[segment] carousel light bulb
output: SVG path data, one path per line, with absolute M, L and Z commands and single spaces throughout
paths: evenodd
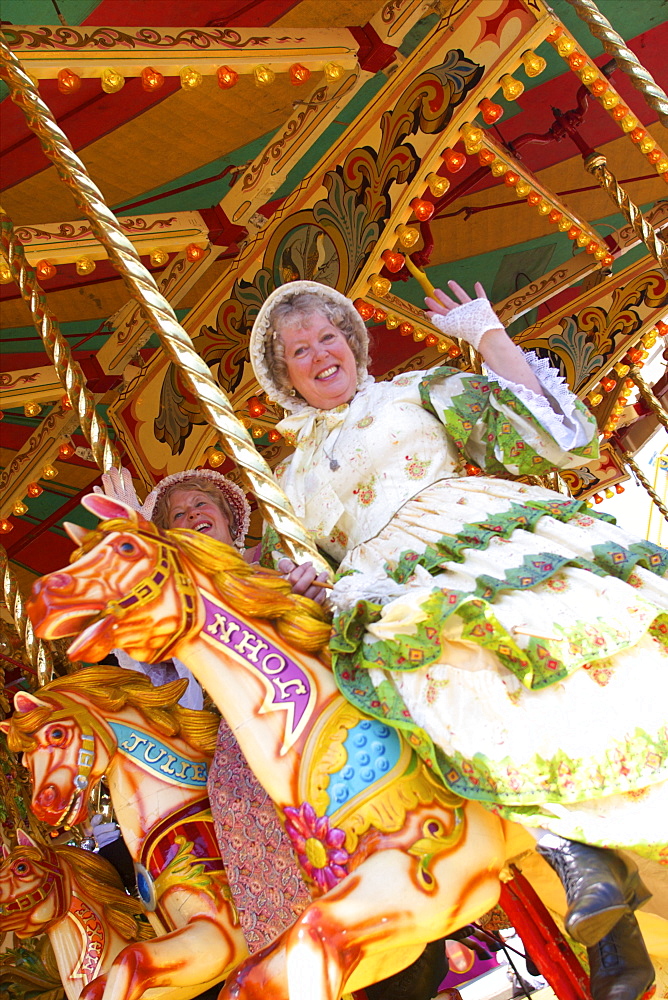
M 253 72 L 256 86 L 259 87 L 264 87 L 269 85 L 275 81 L 275 72 L 267 66 L 261 65 L 256 67 Z
M 563 220 L 563 213 L 556 208 L 552 208 L 549 214 L 549 222 L 555 225 L 559 223 Z
M 210 467 L 215 468 L 219 467 L 224 463 L 225 459 L 225 455 L 221 452 L 213 448 L 207 455 L 207 461 Z
M 203 258 L 206 252 L 205 249 L 200 247 L 196 243 L 191 243 L 186 248 L 186 256 L 189 262 L 195 262 Z
M 598 248 L 598 244 L 594 241 L 590 240 L 586 245 L 585 249 L 587 254 L 591 255 L 595 254 Z
M 439 337 L 432 333 L 428 333 L 425 339 L 425 344 L 430 347 L 435 347 L 439 342 Z
M 537 207 L 539 214 L 543 216 L 549 216 L 552 210 L 552 206 L 549 202 L 542 198 Z
M 345 72 L 344 68 L 338 64 L 331 62 L 325 65 L 323 72 L 328 83 L 333 83 L 341 79 Z
M 222 89 L 231 89 L 238 82 L 239 74 L 233 69 L 227 66 L 220 66 L 217 71 L 217 76 L 218 86 Z
M 629 108 L 622 104 L 618 104 L 612 111 L 612 116 L 616 121 L 620 121 L 624 118 L 629 114 Z
M 663 173 L 668 170 L 668 158 L 662 157 L 655 165 L 658 172 Z
M 14 526 L 7 518 L 0 518 L 0 532 L 4 534 L 8 533 L 12 531 Z
M 526 198 L 531 191 L 531 187 L 529 183 L 521 177 L 515 186 L 516 195 L 520 198 Z
M 419 221 L 424 222 L 428 221 L 433 215 L 435 210 L 435 206 L 433 202 L 423 199 L 415 198 L 410 201 L 410 206 L 414 214 Z
M 449 346 L 447 342 L 443 340 L 439 340 L 437 344 L 437 350 L 441 353 L 446 353 Z
M 264 435 L 264 429 L 261 427 L 253 427 L 252 432 L 252 438 L 258 439 Z
M 520 178 L 518 174 L 512 170 L 508 170 L 504 177 L 504 184 L 509 187 L 515 187 Z
M 508 165 L 499 159 L 495 159 L 490 168 L 492 173 L 494 177 L 500 177 L 504 175 L 508 170 Z
M 391 290 L 392 285 L 390 280 L 377 274 L 372 274 L 369 278 L 369 291 L 377 297 L 381 298 L 386 296 Z
M 574 40 L 567 36 L 563 36 L 558 39 L 556 46 L 556 49 L 559 55 L 566 58 L 573 53 L 576 47 L 576 44 Z
M 571 69 L 576 72 L 583 68 L 587 63 L 586 57 L 580 52 L 574 50 L 568 58 L 568 63 Z
M 484 148 L 479 151 L 478 157 L 479 163 L 483 166 L 489 166 L 496 159 L 496 155 L 491 149 Z
M 59 457 L 64 460 L 66 460 L 73 456 L 75 452 L 74 446 L 69 442 L 65 442 L 59 446 Z
M 589 403 L 591 407 L 596 407 L 603 401 L 603 396 L 600 392 L 596 392 L 589 397 Z
M 169 261 L 169 254 L 162 249 L 158 248 L 151 251 L 149 256 L 150 264 L 154 267 L 162 267 Z
M 589 235 L 585 232 L 581 232 L 579 236 L 576 238 L 576 242 L 579 247 L 584 248 L 590 241 Z
M 620 125 L 622 129 L 625 133 L 632 133 L 638 126 L 638 120 L 633 114 L 629 114 L 620 120 Z
M 601 103 L 605 109 L 610 111 L 619 105 L 620 101 L 619 95 L 612 91 L 608 91 L 601 97 Z
M 4 259 L 0 259 L 0 284 L 8 284 L 13 280 L 11 270 L 8 263 Z
M 60 93 L 65 94 L 70 94 L 79 90 L 81 86 L 81 77 L 67 68 L 63 68 L 58 72 L 57 79 L 57 86 Z
M 426 331 L 419 328 L 413 332 L 413 338 L 417 343 L 425 339 L 427 335 Z
M 384 323 L 386 319 L 387 315 L 385 311 L 379 308 L 374 309 L 373 321 L 379 323 Z
M 27 487 L 27 493 L 30 497 L 35 498 L 39 496 L 44 491 L 37 482 L 30 482 Z
M 53 479 L 58 475 L 57 470 L 50 464 L 48 464 L 43 467 L 42 472 L 42 478 L 49 479 Z
M 594 253 L 594 256 L 597 261 L 601 261 L 606 256 L 608 252 L 606 248 L 602 246 L 598 246 Z
M 615 486 L 615 493 L 619 495 L 623 493 L 624 493 L 625 490 L 623 486 L 619 483 L 618 482 Z
M 542 195 L 536 191 L 530 190 L 526 198 L 527 202 L 530 206 L 535 207 L 541 204 L 542 200 Z
M 543 72 L 547 65 L 546 61 L 543 57 L 539 56 L 532 50 L 527 50 L 521 56 L 526 75 L 531 78 L 538 76 Z
M 75 265 L 77 274 L 84 276 L 92 273 L 95 269 L 96 265 L 95 261 L 88 257 L 83 257 L 77 260 Z
M 449 172 L 454 173 L 462 169 L 466 162 L 466 156 L 462 153 L 449 147 L 443 151 L 441 155 L 445 163 L 446 168 Z
M 659 163 L 662 158 L 662 154 L 660 149 L 656 148 L 647 153 L 647 159 L 651 165 L 655 165 Z
M 248 401 L 248 411 L 251 417 L 261 417 L 266 411 L 266 407 L 257 396 L 252 396 Z
M 504 111 L 502 107 L 485 97 L 478 105 L 485 123 L 491 125 L 498 121 L 503 115 Z
M 22 516 L 28 512 L 28 506 L 19 499 L 14 502 L 13 507 L 13 513 L 18 516 Z
M 615 494 L 613 489 L 611 488 L 606 488 L 605 493 L 606 498 L 610 498 L 614 497 Z
M 576 226 L 577 225 L 572 225 L 569 229 L 567 234 L 568 238 L 574 241 L 577 240 L 578 236 L 580 235 L 581 231 L 580 227 Z
M 68 396 L 64 395 L 61 399 L 61 408 L 64 410 L 72 410 L 72 404 Z
M 607 252 L 603 258 L 601 262 L 604 266 L 609 266 L 613 264 L 614 259 L 613 255 Z
M 55 266 L 46 260 L 40 260 L 36 266 L 36 274 L 39 280 L 42 281 L 48 280 L 54 277 L 57 272 L 57 270 Z
M 34 402 L 29 402 L 24 405 L 24 415 L 28 417 L 34 417 L 38 416 L 42 408 L 40 403 Z
M 400 319 L 394 315 L 389 314 L 386 318 L 385 323 L 387 329 L 396 329 L 400 323 Z
M 118 92 L 122 89 L 125 83 L 125 78 L 118 72 L 110 68 L 105 68 L 101 74 L 101 87 L 104 92 L 110 94 Z
M 606 376 L 601 379 L 600 386 L 605 393 L 610 392 L 616 387 L 617 383 L 616 379 L 610 376 Z
M 353 304 L 354 306 L 363 320 L 367 321 L 373 317 L 374 311 L 374 306 L 360 298 L 357 298 Z
M 640 151 L 645 155 L 651 153 L 654 148 L 654 139 L 648 135 L 640 141 L 639 146 Z
M 468 122 L 461 125 L 460 132 L 464 140 L 467 145 L 475 146 L 482 142 L 484 138 L 484 131 L 477 126 Z
M 595 66 L 587 65 L 582 70 L 579 75 L 582 82 L 588 86 L 598 77 L 598 70 Z
M 501 85 L 503 96 L 507 101 L 513 101 L 520 97 L 524 91 L 524 84 L 509 74 L 504 74 L 499 81 Z
M 271 443 L 275 443 L 281 440 L 282 435 L 274 427 L 268 431 L 268 438 Z
M 300 85 L 306 82 L 310 78 L 311 72 L 308 68 L 298 63 L 294 63 L 289 70 L 290 80 L 293 85 Z
M 419 242 L 420 238 L 420 231 L 414 227 L 403 225 L 401 225 L 396 228 L 395 232 L 401 246 L 407 249 L 411 248 Z
M 462 352 L 461 348 L 457 344 L 453 344 L 448 347 L 447 352 L 448 355 L 452 360 L 461 356 Z
M 555 25 L 551 32 L 546 36 L 546 40 L 551 43 L 554 43 L 563 33 L 563 26 L 560 24 L 555 24 Z
M 433 172 L 428 175 L 426 179 L 430 192 L 434 197 L 439 198 L 443 197 L 447 192 L 452 184 L 449 179 L 434 172 Z
M 398 329 L 401 336 L 409 336 L 413 334 L 414 330 L 413 325 L 409 322 L 405 321 L 400 324 Z
M 194 89 L 202 85 L 203 77 L 199 71 L 192 67 L 188 66 L 182 68 L 179 74 L 182 89 Z
M 404 267 L 405 260 L 404 256 L 396 251 L 388 249 L 382 253 L 381 258 L 384 262 L 384 266 L 392 273 L 396 273 Z
M 146 67 L 141 71 L 142 88 L 148 92 L 156 91 L 162 87 L 164 83 L 164 75 L 151 67 Z
M 600 78 L 596 78 L 590 85 L 591 92 L 598 97 L 602 97 L 607 91 L 609 87 L 607 80 Z

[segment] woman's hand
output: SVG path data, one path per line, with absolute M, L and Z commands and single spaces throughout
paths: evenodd
M 278 563 L 278 569 L 290 584 L 294 593 L 307 597 L 322 605 L 327 599 L 327 587 L 317 585 L 327 583 L 327 574 L 324 572 L 318 575 L 311 562 L 306 562 L 298 565 L 288 558 L 284 557 Z
M 481 283 L 475 283 L 476 298 L 472 299 L 458 283 L 451 281 L 447 284 L 457 297 L 458 301 L 449 296 L 440 289 L 435 289 L 434 296 L 425 299 L 428 310 L 427 314 L 434 324 L 446 334 L 463 340 L 479 351 L 482 339 L 487 332 L 494 330 L 506 334 L 503 325 L 493 310 Z
M 538 395 L 546 395 L 543 388 L 526 360 L 522 351 L 507 334 L 503 325 L 493 310 L 482 285 L 478 282 L 474 285 L 477 298 L 471 299 L 458 283 L 449 280 L 448 285 L 460 301 L 455 300 L 439 289 L 435 289 L 434 297 L 426 297 L 427 314 L 434 324 L 447 335 L 463 340 L 479 352 L 488 368 L 506 380 L 526 387 Z
M 103 494 L 113 499 L 123 501 L 135 510 L 140 511 L 142 506 L 136 493 L 131 475 L 128 469 L 122 467 L 120 471 L 113 466 L 109 472 L 102 475 L 102 488 L 96 486 L 92 488 L 94 493 Z

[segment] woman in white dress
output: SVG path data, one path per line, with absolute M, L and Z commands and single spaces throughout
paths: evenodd
M 251 360 L 262 388 L 290 412 L 277 427 L 296 450 L 275 472 L 314 541 L 338 564 L 332 649 L 337 680 L 344 695 L 365 711 L 401 728 L 451 789 L 535 830 L 539 850 L 560 875 L 568 893 L 568 932 L 591 948 L 597 1000 L 636 1000 L 652 982 L 625 975 L 642 948 L 632 910 L 646 898 L 632 865 L 602 847 L 625 847 L 667 861 L 668 697 L 668 552 L 625 533 L 581 502 L 513 478 L 580 466 L 596 456 L 595 421 L 546 361 L 523 353 L 508 337 L 479 285 L 474 301 L 452 282 L 458 301 L 440 292 L 427 302 L 436 325 L 479 349 L 486 367 L 482 376 L 450 368 L 404 374 L 377 384 L 367 373 L 367 329 L 349 300 L 329 287 L 299 280 L 273 291 L 259 312 L 251 337 Z M 626 944 L 625 965 L 608 976 L 596 944 L 621 920 Z M 265 547 L 277 548 L 269 530 Z

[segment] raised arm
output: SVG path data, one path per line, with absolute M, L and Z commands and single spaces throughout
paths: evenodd
M 445 333 L 463 340 L 475 348 L 481 355 L 487 367 L 506 380 L 526 387 L 538 395 L 545 396 L 544 390 L 528 363 L 521 348 L 514 344 L 494 312 L 481 283 L 474 284 L 477 298 L 473 299 L 454 280 L 447 283 L 457 297 L 458 302 L 439 289 L 435 290 L 435 297 L 426 297 L 429 318 Z

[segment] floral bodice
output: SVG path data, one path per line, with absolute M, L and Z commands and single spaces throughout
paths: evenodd
M 338 562 L 353 548 L 375 536 L 407 501 L 435 482 L 467 475 L 466 464 L 473 463 L 489 474 L 542 474 L 557 468 L 578 467 L 596 455 L 596 444 L 592 442 L 595 424 L 591 416 L 544 363 L 534 359 L 534 367 L 549 395 L 543 399 L 523 387 L 512 387 L 492 374 L 481 377 L 450 368 L 404 374 L 388 382 L 364 384 L 350 403 L 331 410 L 303 409 L 285 418 L 278 427 L 296 451 L 276 468 L 276 475 L 314 541 Z

